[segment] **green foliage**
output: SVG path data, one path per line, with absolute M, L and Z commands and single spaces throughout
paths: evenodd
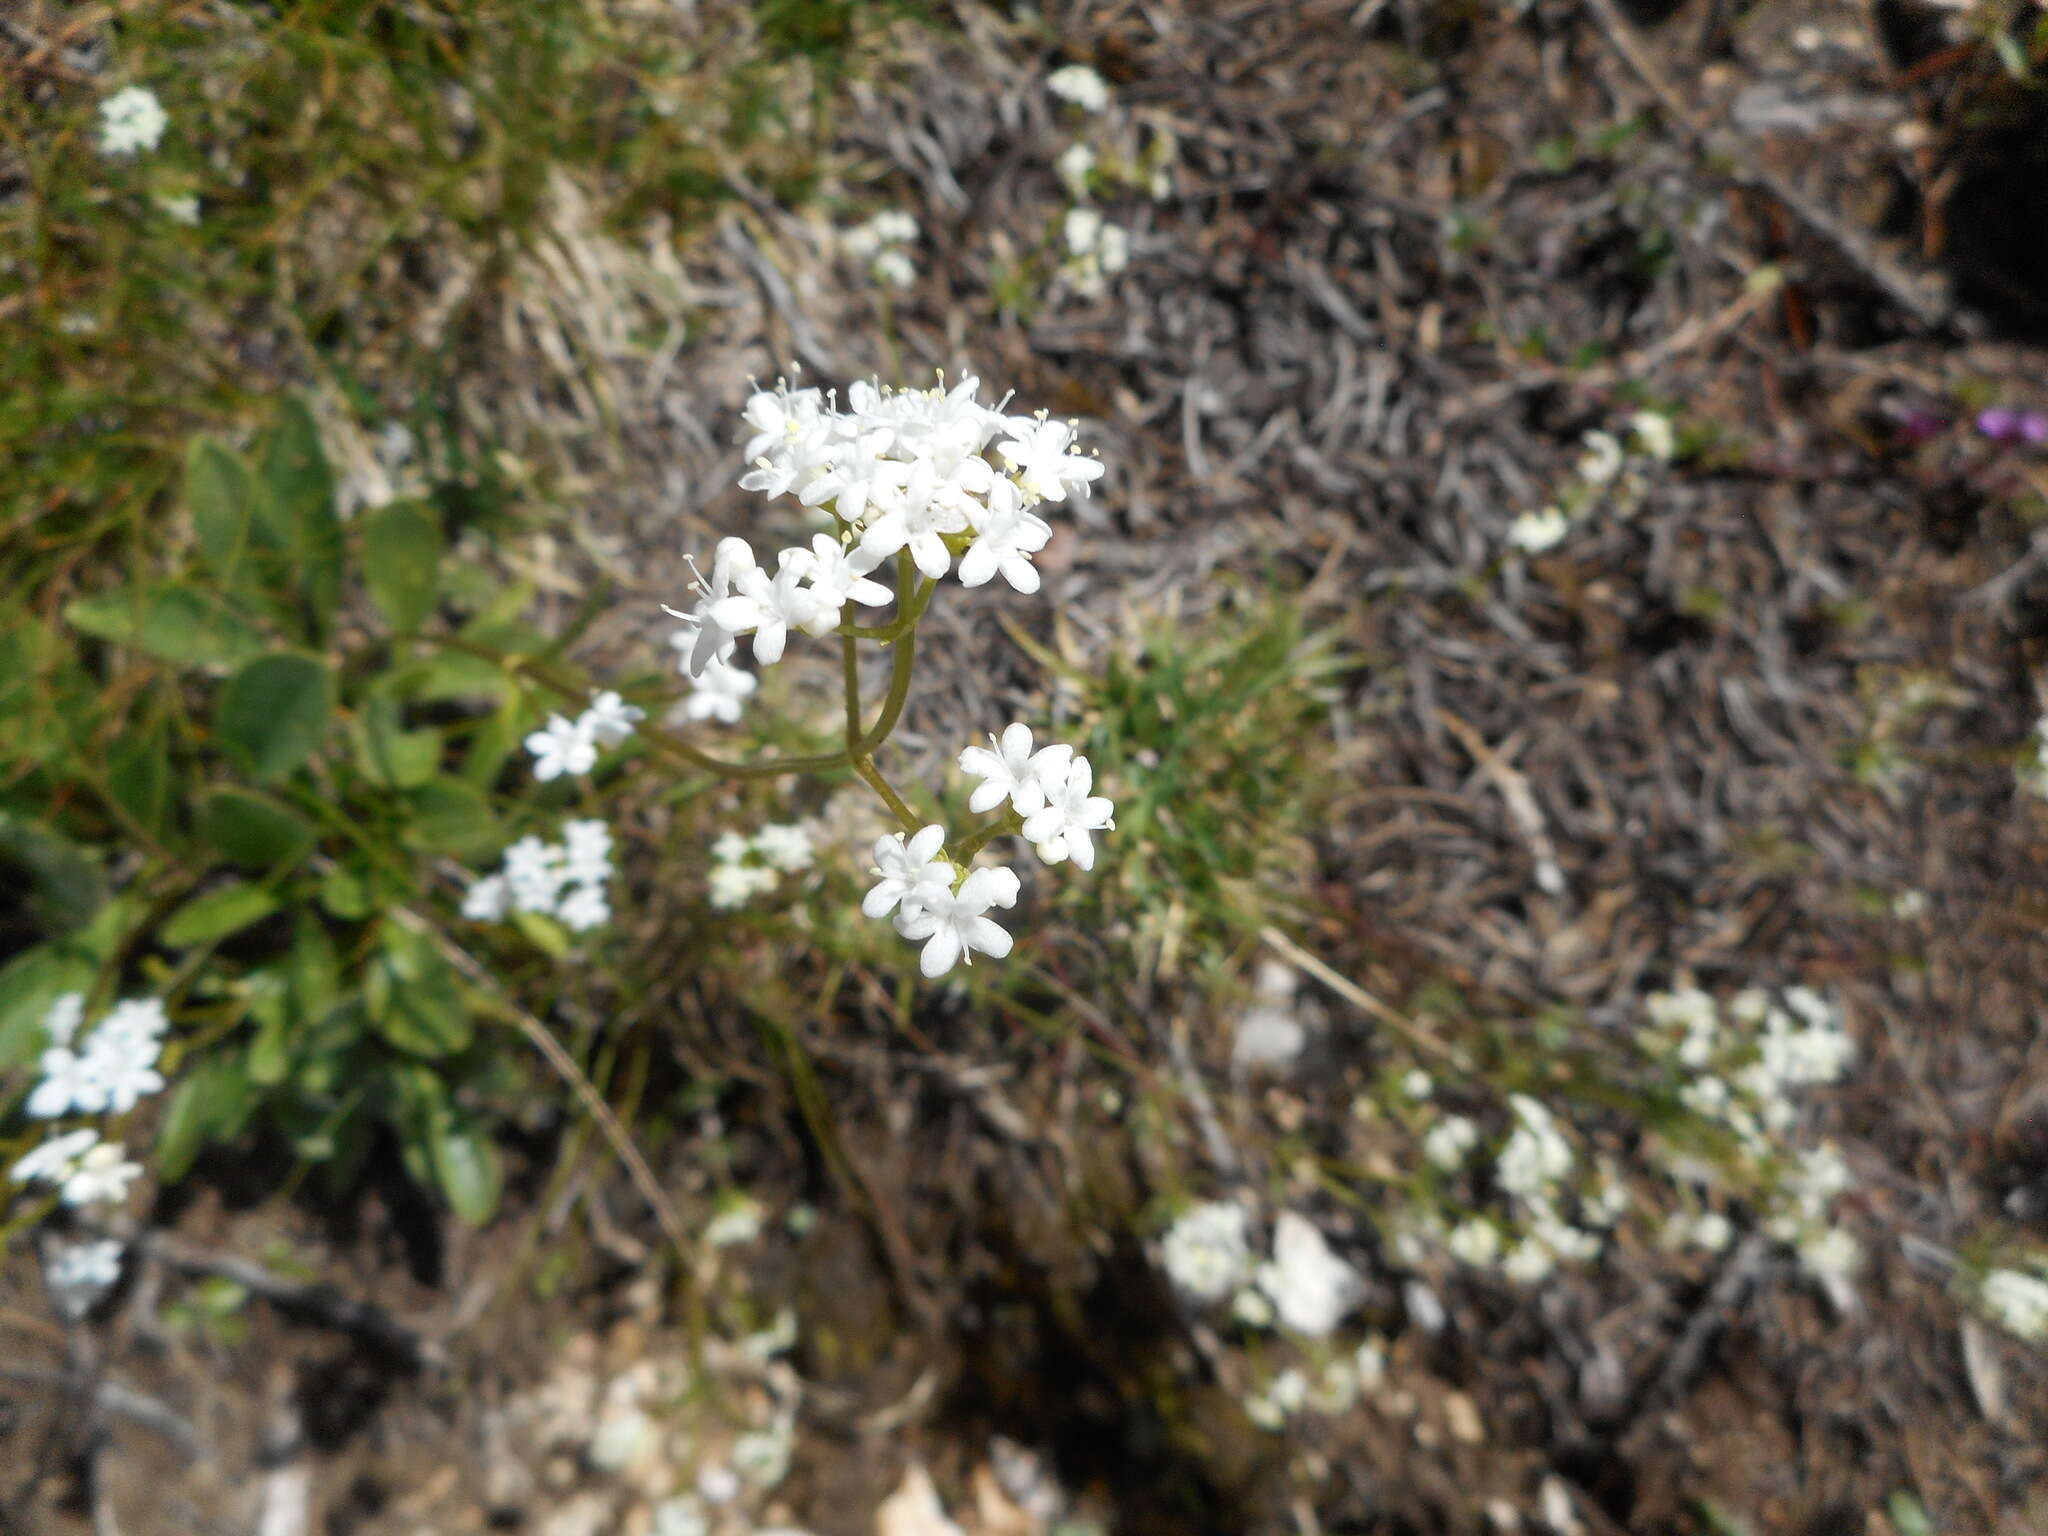
M 382 1125 L 397 1137 L 407 1167 L 467 1222 L 488 1220 L 502 1187 L 492 1105 L 515 1104 L 522 1084 L 478 1031 L 498 1007 L 462 977 L 435 870 L 449 859 L 488 864 L 512 836 L 492 791 L 521 736 L 543 712 L 496 663 L 441 646 L 452 630 L 537 652 L 540 638 L 516 622 L 527 595 L 515 588 L 468 612 L 446 582 L 441 516 L 418 504 L 398 503 L 345 528 L 334 514 L 335 485 L 307 410 L 289 400 L 247 454 L 203 435 L 183 455 L 185 471 L 157 525 L 172 535 L 122 562 L 100 561 L 101 589 L 16 604 L 0 617 L 0 863 L 14 907 L 0 906 L 0 1069 L 26 1061 L 41 1044 L 40 1017 L 60 992 L 85 991 L 97 1002 L 145 988 L 161 996 L 190 1029 L 158 1127 L 157 1172 L 176 1180 L 211 1146 L 263 1135 L 346 1184 Z M 537 935 L 538 951 L 561 953 L 560 929 Z

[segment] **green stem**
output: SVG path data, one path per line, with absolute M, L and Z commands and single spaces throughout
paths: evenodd
M 870 754 L 860 753 L 852 756 L 852 766 L 887 804 L 906 832 L 915 833 L 923 824 L 911 808 L 881 775 Z
M 964 867 L 970 864 L 975 855 L 993 839 L 1021 831 L 1024 819 L 1013 809 L 1006 812 L 1001 818 L 978 829 L 957 845 L 951 854 L 954 861 Z

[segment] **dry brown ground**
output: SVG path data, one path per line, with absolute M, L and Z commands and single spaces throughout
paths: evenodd
M 814 225 L 754 201 L 660 272 L 580 222 L 566 189 L 556 243 L 507 297 L 502 359 L 468 403 L 498 434 L 583 456 L 589 505 L 574 555 L 657 597 L 678 587 L 681 553 L 742 516 L 722 427 L 747 378 L 794 356 L 825 377 L 963 365 L 1086 418 L 1113 471 L 1048 585 L 1085 641 L 1169 593 L 1199 615 L 1216 572 L 1276 562 L 1370 665 L 1348 688 L 1347 786 L 1316 846 L 1322 956 L 1384 997 L 1442 975 L 1506 1013 L 1565 998 L 1619 1029 L 1642 990 L 1688 972 L 1709 986 L 1819 979 L 1844 998 L 1863 1060 L 1820 1114 L 1855 1166 L 1870 1266 L 1843 1316 L 1753 1247 L 1690 1275 L 1640 1254 L 1528 1298 L 1455 1284 L 1443 1333 L 1412 1329 L 1391 1286 L 1373 1298 L 1411 1414 L 1368 1407 L 1309 1432 L 1323 1475 L 1299 1481 L 1220 1389 L 1139 1251 L 1071 1235 L 1141 1204 L 1149 1169 L 1078 1128 L 1068 1055 L 1004 1052 L 992 1022 L 932 1017 L 930 1039 L 893 1037 L 879 1005 L 813 1030 L 853 1174 L 811 1239 L 778 1247 L 759 1283 L 799 1303 L 812 1396 L 788 1513 L 817 1532 L 861 1532 L 913 1453 L 962 1490 L 995 1431 L 1057 1453 L 1069 1484 L 1097 1488 L 1123 1530 L 1478 1531 L 1493 1499 L 1536 1519 L 1536 1487 L 1554 1474 L 1589 1531 L 1707 1532 L 1702 1498 L 1758 1534 L 1888 1533 L 1887 1495 L 1914 1487 L 1943 1534 L 2048 1529 L 2048 1375 L 2036 1353 L 1960 1321 L 1939 1258 L 1991 1222 L 2048 1217 L 2048 1082 L 2041 1045 L 2044 808 L 2015 796 L 2010 762 L 2037 715 L 2047 576 L 2015 501 L 2022 473 L 1960 427 L 1915 446 L 1899 426 L 1916 409 L 1962 419 L 1970 393 L 2038 403 L 2048 279 L 2030 142 L 1968 116 L 1998 90 L 1981 60 L 1945 50 L 1938 11 L 1847 4 L 1477 5 L 1135 2 L 1049 6 L 1047 41 L 980 9 L 863 95 L 845 146 L 925 222 L 924 273 L 884 347 L 869 292 L 822 256 Z M 115 1377 L 173 1407 L 200 1456 L 116 1410 L 105 1471 L 128 1530 L 247 1530 L 274 1425 L 334 1532 L 468 1532 L 488 1522 L 491 1412 L 570 1354 L 635 1356 L 676 1346 L 673 1313 L 632 1281 L 645 1232 L 621 1180 L 613 1282 L 542 1303 L 496 1291 L 498 1269 L 558 1216 L 520 1211 L 483 1238 L 428 1232 L 423 1266 L 396 1236 L 433 1224 L 373 1199 L 342 1228 L 204 1195 L 180 1209 L 183 1242 L 251 1254 L 275 1238 L 329 1282 L 444 1340 L 453 1372 L 388 1370 L 342 1332 L 252 1309 L 252 1336 L 230 1349 L 149 1338 L 126 1306 L 103 1344 Z M 1049 161 L 1065 139 L 1042 77 L 1062 56 L 1095 62 L 1134 119 L 1171 126 L 1182 147 L 1171 197 L 1110 205 L 1134 229 L 1134 266 L 1101 300 L 1057 303 L 1025 322 L 992 309 L 992 266 L 1038 243 L 1063 204 Z M 1525 571 L 1495 567 L 1506 524 L 1568 474 L 1584 430 L 1618 421 L 1637 397 L 1672 407 L 1717 445 L 1652 486 L 1639 516 L 1584 531 Z M 932 648 L 959 661 L 924 684 L 906 744 L 938 753 L 919 722 L 995 711 L 1026 679 L 983 609 Z M 763 1191 L 815 1183 L 793 1111 L 765 1065 L 733 1155 Z M 1111 1035 L 1146 1040 L 1146 1009 L 1202 1014 L 1173 988 L 1072 1003 Z M 1910 672 L 1939 679 L 1947 702 L 1894 726 L 1883 701 Z M 537 1530 L 573 1493 L 545 1470 L 501 1527 Z M 1638 115 L 1642 132 L 1564 163 L 1538 146 Z M 628 319 L 693 312 L 689 340 L 649 358 Z M 19 1293 L 5 1314 L 23 1370 L 55 1365 Z M 1889 789 L 1857 780 L 1844 751 L 1880 740 L 1904 765 Z M 59 1406 L 31 1389 L 17 1400 L 10 1462 Z M 641 647 L 651 631 L 624 602 L 592 643 Z M 1926 892 L 1922 918 L 1872 918 L 1869 896 Z M 1459 1394 L 1479 1409 L 1483 1440 L 1460 1439 L 1444 1405 Z M 680 1144 L 667 1171 L 681 1190 L 702 1186 Z M 1768 262 L 1788 283 L 1756 295 L 1744 278 Z M 1519 774 L 1535 825 L 1500 790 Z

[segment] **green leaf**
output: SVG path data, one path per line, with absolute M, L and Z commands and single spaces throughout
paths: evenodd
M 340 602 L 343 536 L 334 508 L 334 482 L 313 416 L 301 398 L 291 396 L 281 403 L 277 422 L 268 437 L 262 456 L 262 481 L 267 493 L 265 504 L 278 542 L 291 554 L 298 587 L 311 622 L 310 633 L 316 638 L 324 635 Z
M 1936 1536 L 1934 1525 L 1925 1507 L 1913 1492 L 1903 1488 L 1894 1491 L 1887 1499 L 1887 1508 L 1893 1524 L 1900 1536 Z
M 188 1172 L 207 1143 L 231 1140 L 242 1131 L 255 1105 L 254 1087 L 237 1057 L 217 1054 L 185 1070 L 174 1088 L 158 1132 L 155 1151 L 156 1175 L 165 1182 L 176 1182 Z
M 484 793 L 471 784 L 445 775 L 408 793 L 405 798 L 413 817 L 405 837 L 410 844 L 425 851 L 450 854 L 474 864 L 487 861 L 503 844 L 503 833 Z
M 517 930 L 544 953 L 555 959 L 565 959 L 572 950 L 574 942 L 567 928 L 554 918 L 543 913 L 523 911 L 514 911 L 510 918 Z
M 380 686 L 365 697 L 352 722 L 352 735 L 359 767 L 372 780 L 396 788 L 415 788 L 433 778 L 439 769 L 442 747 L 440 732 L 431 729 L 411 731 L 404 729 L 401 706 L 396 698 Z
M 198 832 L 203 840 L 231 862 L 254 869 L 284 866 L 303 856 L 315 842 L 314 829 L 297 813 L 271 797 L 242 789 L 222 787 L 207 791 L 198 815 Z
M 368 916 L 374 910 L 375 904 L 369 881 L 361 871 L 335 867 L 323 878 L 319 894 L 320 903 L 335 917 L 348 921 L 359 920 Z
M 413 1055 L 432 1060 L 466 1048 L 473 1037 L 473 1029 L 455 971 L 424 936 L 394 926 L 385 930 L 380 950 L 365 974 L 365 998 L 372 1023 L 390 1043 Z
M 278 910 L 279 900 L 270 892 L 258 886 L 237 881 L 189 901 L 168 919 L 159 932 L 159 940 L 170 948 L 187 948 L 209 943 L 239 931 Z
M 160 720 L 132 728 L 107 752 L 106 789 L 135 822 L 161 838 L 167 829 L 171 798 L 171 769 L 168 738 Z
M 187 453 L 183 491 L 202 554 L 223 586 L 238 587 L 251 567 L 252 518 L 259 493 L 253 474 L 236 454 L 207 436 L 196 437 Z
M 472 1118 L 455 1111 L 441 1117 L 428 1143 L 429 1162 L 435 1182 L 457 1217 L 472 1228 L 484 1225 L 496 1211 L 503 1188 L 502 1164 L 492 1140 Z
M 67 934 L 86 925 L 107 897 L 107 882 L 98 862 L 84 849 L 42 823 L 0 812 L 0 868 L 11 866 L 26 874 L 38 919 L 50 934 Z
M 496 782 L 506 762 L 518 749 L 521 729 L 517 699 L 507 697 L 495 711 L 481 720 L 472 735 L 460 769 L 463 780 L 486 791 Z
M 288 775 L 317 750 L 334 707 L 335 684 L 327 665 L 316 657 L 299 653 L 282 652 L 257 658 L 238 670 L 222 689 L 216 706 L 215 729 L 218 740 L 248 768 L 259 783 L 271 783 Z
M 310 908 L 301 907 L 297 915 L 294 943 L 289 960 L 290 993 L 293 1009 L 298 1018 L 310 1022 L 323 1017 L 333 1006 L 339 992 L 340 964 L 332 940 L 325 927 Z
M 230 667 L 256 656 L 267 647 L 254 626 L 227 608 L 223 599 L 175 582 L 140 590 L 128 589 L 73 600 L 64 609 L 65 620 L 78 631 L 100 639 L 131 645 L 175 666 Z
M 444 550 L 441 524 L 429 509 L 417 503 L 400 501 L 389 504 L 367 518 L 363 526 L 361 564 L 372 597 L 398 634 L 413 633 L 433 611 L 439 588 L 439 564 Z

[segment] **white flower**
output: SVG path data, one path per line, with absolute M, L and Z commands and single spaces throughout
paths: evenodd
M 1499 1233 L 1491 1223 L 1471 1218 L 1453 1229 L 1446 1240 L 1446 1247 L 1453 1257 L 1470 1267 L 1484 1268 L 1493 1264 L 1499 1256 L 1501 1248 Z
M 892 248 L 879 252 L 871 261 L 870 270 L 876 278 L 896 288 L 907 289 L 915 285 L 916 267 L 910 256 L 902 249 Z
M 1454 1172 L 1462 1167 L 1468 1155 L 1478 1144 L 1478 1131 L 1474 1123 L 1466 1117 L 1452 1115 L 1432 1126 L 1422 1139 L 1422 1148 L 1425 1158 L 1433 1165 L 1446 1172 Z
M 1637 442 L 1643 452 L 1660 461 L 1669 461 L 1674 455 L 1676 443 L 1672 422 L 1668 416 L 1652 411 L 1641 411 L 1630 417 L 1630 426 Z
M 877 563 L 907 546 L 919 571 L 931 581 L 943 577 L 951 566 L 951 555 L 945 543 L 946 536 L 964 531 L 969 525 L 962 497 L 929 460 L 921 460 L 911 467 L 902 488 L 882 515 L 866 527 L 861 538 L 861 550 Z
M 697 721 L 714 718 L 728 724 L 739 722 L 742 715 L 744 702 L 758 690 L 758 679 L 751 673 L 713 657 L 694 681 L 693 689 L 681 704 L 681 713 L 686 720 Z
M 704 1229 L 704 1241 L 713 1248 L 721 1248 L 749 1243 L 759 1236 L 762 1225 L 762 1209 L 758 1202 L 746 1196 L 738 1196 L 726 1202 Z
M 885 432 L 866 432 L 834 447 L 828 468 L 800 490 L 799 499 L 804 506 L 819 507 L 830 501 L 837 516 L 848 524 L 861 524 L 871 505 L 882 512 L 898 503 L 913 466 L 883 457 L 891 445 L 891 434 Z
M 99 1061 L 65 1047 L 52 1047 L 42 1053 L 39 1063 L 40 1081 L 25 1103 L 25 1113 L 34 1118 L 55 1118 L 74 1113 L 100 1114 L 106 1107 L 107 1095 Z
M 711 617 L 711 610 L 718 602 L 731 596 L 740 574 L 757 568 L 750 546 L 743 539 L 728 537 L 720 540 L 715 551 L 712 576 L 707 582 L 699 576 L 696 585 L 701 597 L 697 609 L 689 614 L 664 606 L 664 611 L 682 620 L 686 628 L 671 637 L 670 643 L 682 653 L 679 669 L 693 678 L 699 677 L 714 660 L 723 661 L 730 655 L 735 633 L 719 626 Z M 755 399 L 774 398 L 757 395 Z
M 985 914 L 991 906 L 1014 906 L 1019 882 L 1014 873 L 1003 867 L 976 869 L 968 874 L 957 891 L 925 888 L 920 910 L 913 915 L 899 912 L 896 919 L 897 931 L 906 939 L 925 943 L 920 956 L 920 971 L 928 980 L 945 974 L 961 961 L 971 962 L 971 953 L 978 950 L 998 959 L 1010 953 L 1012 937 Z
M 1096 164 L 1096 154 L 1085 141 L 1075 140 L 1054 162 L 1055 171 L 1070 196 L 1080 198 L 1087 195 L 1089 177 Z
M 777 1486 L 787 1474 L 792 1456 L 792 1438 L 789 1432 L 779 1429 L 745 1434 L 735 1439 L 730 1449 L 733 1467 L 745 1480 L 758 1488 L 767 1489 Z
M 1404 1094 L 1412 1100 L 1421 1101 L 1429 1099 L 1433 1095 L 1434 1085 L 1433 1080 L 1427 1072 L 1417 1068 L 1411 1070 L 1402 1077 L 1401 1084 Z
M 186 226 L 197 226 L 200 221 L 200 202 L 195 194 L 158 194 L 154 200 L 160 211 L 174 223 Z
M 1275 1321 L 1275 1311 L 1269 1299 L 1255 1288 L 1247 1286 L 1238 1290 L 1232 1299 L 1230 1314 L 1232 1319 L 1254 1329 L 1269 1329 Z
M 1170 1280 L 1181 1293 L 1202 1302 L 1215 1302 L 1236 1288 L 1247 1275 L 1251 1256 L 1243 1209 L 1232 1203 L 1218 1201 L 1196 1206 L 1176 1219 L 1161 1241 L 1162 1262 Z
M 1863 1257 L 1861 1247 L 1853 1236 L 1843 1228 L 1830 1228 L 1806 1238 L 1797 1244 L 1796 1251 L 1802 1265 L 1812 1274 L 1825 1281 L 1846 1281 L 1860 1269 Z
M 510 899 L 510 888 L 503 874 L 492 874 L 473 881 L 462 902 L 460 910 L 463 918 L 480 922 L 497 922 L 504 918 Z
M 78 1028 L 83 1021 L 85 998 L 83 993 L 72 992 L 61 995 L 54 1000 L 46 1011 L 42 1021 L 48 1045 L 62 1047 L 70 1046 Z
M 13 1182 L 63 1184 L 76 1170 L 79 1160 L 99 1143 L 99 1131 L 89 1127 L 51 1136 L 16 1162 L 9 1174 Z
M 519 911 L 548 913 L 554 910 L 567 877 L 560 848 L 529 835 L 505 849 L 503 871 L 510 892 L 512 906 Z
M 1065 776 L 1045 785 L 1046 806 L 1025 819 L 1021 832 L 1046 863 L 1057 863 L 1069 858 L 1083 871 L 1092 869 L 1094 854 L 1091 832 L 1113 828 L 1113 801 L 1092 794 L 1092 768 L 1087 758 L 1075 755 Z
M 534 755 L 533 776 L 539 782 L 548 782 L 564 774 L 576 775 L 588 772 L 596 762 L 596 744 L 582 719 L 573 722 L 558 714 L 551 714 L 545 727 L 529 735 L 524 742 L 527 750 Z
M 1556 1256 L 1543 1244 L 1532 1239 L 1521 1242 L 1502 1260 L 1501 1271 L 1507 1278 L 1519 1284 L 1532 1284 L 1545 1278 L 1555 1270 Z
M 812 566 L 809 591 L 818 609 L 805 628 L 808 633 L 821 636 L 837 627 L 844 604 L 849 600 L 870 607 L 888 604 L 892 595 L 887 587 L 867 577 L 881 559 L 862 546 L 848 552 L 833 536 L 822 532 L 812 538 Z
M 726 830 L 712 842 L 711 851 L 716 860 L 724 864 L 740 864 L 752 848 L 751 838 L 735 830 Z
M 653 1536 L 708 1536 L 712 1527 L 695 1499 L 686 1495 L 667 1499 L 657 1506 L 654 1512 Z
M 2006 1328 L 2023 1338 L 2038 1339 L 2048 1334 L 2048 1282 L 2018 1270 L 2006 1268 L 1992 1270 L 1982 1281 L 1981 1299 L 1988 1312 Z
M 1336 1256 L 1315 1224 L 1293 1212 L 1283 1212 L 1275 1222 L 1273 1262 L 1260 1266 L 1256 1282 L 1274 1304 L 1282 1324 L 1290 1330 L 1311 1337 L 1325 1336 L 1364 1298 L 1363 1278 L 1352 1266 Z
M 903 916 L 913 916 L 922 911 L 927 897 L 951 892 L 954 866 L 938 856 L 946 838 L 943 825 L 928 825 L 907 840 L 901 833 L 879 837 L 873 846 L 874 865 L 869 872 L 879 877 L 879 883 L 868 892 L 861 907 L 867 917 L 878 920 L 900 906 Z
M 1076 451 L 1070 423 L 1041 418 L 1013 418 L 1005 424 L 1012 435 L 997 445 L 998 451 L 1015 471 L 1024 492 L 1047 501 L 1064 502 L 1070 489 L 1086 496 L 1093 481 L 1104 472 L 1100 461 Z
M 108 156 L 122 156 L 154 150 L 158 145 L 168 124 L 168 117 L 155 94 L 146 87 L 130 86 L 101 101 L 100 150 Z
M 743 905 L 752 897 L 774 888 L 777 878 L 773 870 L 734 863 L 717 863 L 707 879 L 708 897 L 713 907 L 722 910 L 733 910 Z
M 118 1281 L 123 1250 L 122 1243 L 111 1238 L 64 1245 L 45 1263 L 45 1281 L 59 1309 L 71 1317 L 80 1317 Z
M 1093 254 L 1104 224 L 1103 216 L 1096 210 L 1086 207 L 1076 207 L 1068 210 L 1063 222 L 1064 239 L 1070 253 L 1077 256 Z
M 819 606 L 816 598 L 802 585 L 813 569 L 812 552 L 795 546 L 780 551 L 776 573 L 772 578 L 758 566 L 742 570 L 735 576 L 735 594 L 711 604 L 710 619 L 730 634 L 754 634 L 753 654 L 757 663 L 770 666 L 782 657 L 789 628 L 804 628 L 815 620 Z
M 1089 66 L 1077 63 L 1064 66 L 1048 76 L 1046 83 L 1048 91 L 1090 113 L 1100 113 L 1110 105 L 1111 89 L 1102 76 Z
M 1021 816 L 1029 816 L 1046 808 L 1046 783 L 1064 781 L 1073 761 L 1073 747 L 1063 744 L 1049 745 L 1033 753 L 1030 727 L 1018 721 L 1006 727 L 999 738 L 991 734 L 991 748 L 972 747 L 962 750 L 957 763 L 964 772 L 984 780 L 970 795 L 969 810 L 979 815 L 1008 800 Z
M 554 914 L 564 926 L 576 933 L 596 928 L 610 921 L 611 913 L 605 891 L 600 884 L 583 884 L 575 887 L 560 903 Z
M 112 1046 L 118 1043 L 124 1046 L 142 1042 L 153 1043 L 159 1040 L 168 1029 L 169 1021 L 160 1000 L 151 998 L 122 1000 L 93 1031 L 92 1041 Z
M 126 1160 L 122 1146 L 103 1142 L 88 1150 L 63 1182 L 62 1199 L 64 1204 L 75 1207 L 91 1204 L 119 1202 L 125 1198 L 129 1184 L 142 1175 L 141 1164 Z
M 961 559 L 958 578 L 966 588 L 983 585 L 999 572 L 1014 590 L 1028 594 L 1038 592 L 1042 580 L 1028 557 L 1043 548 L 1051 536 L 1050 524 L 1024 509 L 1019 493 L 1012 481 L 997 481 L 989 493 L 986 513 L 975 520 L 976 539 Z
M 567 820 L 563 826 L 564 874 L 567 881 L 583 883 L 601 883 L 612 874 L 611 854 L 614 844 L 608 825 L 600 819 Z
M 785 873 L 796 873 L 809 867 L 815 857 L 808 831 L 801 825 L 771 825 L 762 826 L 753 836 L 752 847 L 770 867 Z
M 1520 514 L 1510 522 L 1507 541 L 1514 548 L 1528 554 L 1542 553 L 1554 547 L 1566 537 L 1570 527 L 1569 521 L 1559 509 L 1553 506 L 1546 506 L 1540 512 Z
M 595 695 L 590 706 L 577 722 L 579 728 L 599 746 L 617 747 L 630 738 L 638 722 L 645 719 L 645 710 L 625 703 L 616 691 L 604 691 Z
M 1718 1252 L 1726 1249 L 1734 1234 L 1733 1224 L 1721 1212 L 1709 1211 L 1701 1213 L 1691 1224 L 1689 1238 L 1692 1244 L 1711 1252 Z
M 1126 269 L 1129 261 L 1129 232 L 1124 226 L 1106 221 L 1099 234 L 1094 255 L 1098 270 L 1106 277 Z
M 1516 1094 L 1509 1099 L 1520 1122 L 1499 1155 L 1497 1179 L 1506 1192 L 1527 1199 L 1539 1198 L 1572 1167 L 1573 1155 L 1569 1144 L 1556 1129 L 1553 1117 L 1541 1104 L 1526 1095 Z
M 1604 486 L 1614 481 L 1621 471 L 1624 461 L 1624 450 L 1613 434 L 1602 431 L 1592 431 L 1585 434 L 1582 440 L 1586 450 L 1577 463 L 1577 474 L 1581 479 L 1594 486 Z
M 89 1042 L 86 1055 L 95 1073 L 104 1097 L 104 1111 L 117 1115 L 127 1113 L 141 1099 L 161 1091 L 166 1082 L 156 1068 L 162 1042 L 150 1035 L 106 1035 L 104 1024 Z

